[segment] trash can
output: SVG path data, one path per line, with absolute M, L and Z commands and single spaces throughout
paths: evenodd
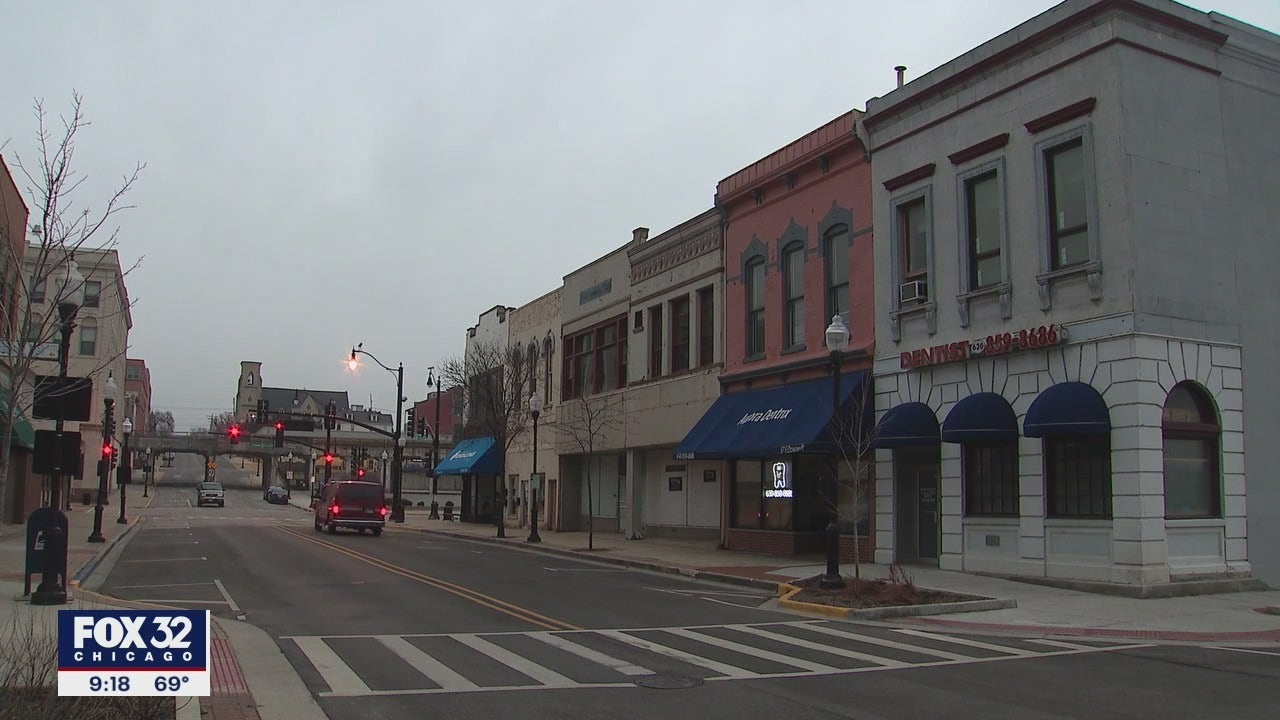
M 447 501 L 444 506 L 444 514 L 443 519 L 447 521 L 453 521 L 453 511 L 454 505 L 452 501 Z

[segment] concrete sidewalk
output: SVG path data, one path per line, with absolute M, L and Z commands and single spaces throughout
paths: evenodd
M 1280 594 L 1273 590 L 1143 599 L 1065 589 L 1000 578 L 942 570 L 925 566 L 908 566 L 907 571 L 919 587 L 1017 602 L 1016 607 L 933 617 L 904 618 L 896 622 L 981 632 L 1076 636 L 1121 637 L 1193 642 L 1251 642 L 1280 643 L 1280 613 Z M 618 533 L 596 532 L 589 544 L 588 533 L 540 531 L 541 544 L 527 544 L 528 529 L 506 527 L 506 538 L 498 539 L 494 525 L 428 519 L 427 512 L 409 509 L 404 524 L 388 524 L 389 531 L 415 531 L 444 534 L 472 540 L 497 543 L 524 550 L 553 553 L 698 578 L 776 588 L 779 583 L 819 575 L 825 571 L 825 559 L 819 555 L 781 557 L 717 549 L 716 541 L 655 538 L 628 540 Z M 864 578 L 888 578 L 889 566 L 863 563 L 858 570 Z M 299 495 L 290 500 L 296 507 L 309 510 L 309 497 Z M 856 569 L 851 565 L 842 565 L 841 574 L 852 578 Z

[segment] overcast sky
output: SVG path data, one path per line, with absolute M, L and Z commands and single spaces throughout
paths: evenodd
M 90 178 L 78 200 L 97 207 L 137 160 L 148 164 L 121 224 L 119 250 L 126 265 L 144 259 L 126 281 L 134 306 L 129 356 L 145 359 L 152 372 L 154 410 L 173 410 L 181 431 L 231 407 L 240 360 L 261 360 L 266 385 L 350 391 L 352 402 L 394 408 L 394 379 L 373 366 L 352 377 L 342 362 L 357 341 L 389 366 L 404 361 L 409 398 L 425 396 L 426 367 L 462 351 L 466 328 L 495 303 L 518 306 L 558 286 L 563 275 L 625 243 L 638 225 L 660 232 L 710 207 L 716 181 L 894 85 L 893 65 L 904 64 L 914 78 L 1056 4 L 1048 0 L 728 1 L 375 0 L 241 0 L 216 2 L 0 0 L 0 142 L 12 167 L 14 154 L 33 158 L 35 97 L 57 112 L 68 109 L 73 88 L 83 94 L 91 125 L 78 141 L 78 169 Z M 1280 3 L 1275 0 L 1196 0 L 1190 5 L 1231 15 L 1274 32 L 1280 27 Z

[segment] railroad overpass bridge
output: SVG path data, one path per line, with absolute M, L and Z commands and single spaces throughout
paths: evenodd
M 322 457 L 326 449 L 326 434 L 324 430 L 306 432 L 288 431 L 283 448 L 275 447 L 274 427 L 242 435 L 238 443 L 232 443 L 225 433 L 176 433 L 162 436 L 137 433 L 130 436 L 130 447 L 135 453 L 151 449 L 153 456 L 169 453 L 196 454 L 202 456 L 207 468 L 209 461 L 219 456 L 239 456 L 257 459 L 262 467 L 261 483 L 264 488 L 273 483 L 274 474 L 272 468 L 278 459 L 291 455 L 298 460 Z M 393 441 L 391 437 L 368 431 L 329 431 L 328 450 L 345 462 L 355 448 L 366 448 L 370 458 L 380 459 L 383 450 L 390 456 L 393 452 Z M 432 438 L 407 438 L 404 450 L 404 458 L 430 458 Z M 444 458 L 454 445 L 452 437 L 442 435 L 440 439 L 440 455 Z

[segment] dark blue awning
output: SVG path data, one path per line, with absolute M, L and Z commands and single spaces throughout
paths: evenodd
M 1049 435 L 1072 434 L 1096 434 L 1109 432 L 1111 428 L 1108 409 L 1105 401 L 1095 388 L 1085 383 L 1072 381 L 1053 385 L 1041 392 L 1031 404 L 1023 422 L 1023 434 L 1028 437 L 1043 437 Z
M 730 393 L 719 397 L 689 432 L 675 451 L 675 459 L 732 458 L 764 457 L 811 451 L 828 450 L 832 447 L 828 427 L 832 417 L 832 379 L 828 377 L 763 389 Z M 841 408 L 866 379 L 866 372 L 842 374 L 838 390 Z
M 1000 395 L 990 392 L 981 392 L 962 398 L 951 410 L 942 424 L 941 437 L 943 441 L 954 443 L 997 441 L 1015 439 L 1019 437 L 1016 416 L 1010 404 Z
M 939 425 L 934 412 L 929 406 L 919 402 L 908 402 L 889 409 L 881 419 L 877 426 L 875 436 L 875 445 L 879 448 L 890 448 L 938 444 L 940 440 Z
M 435 469 L 435 475 L 499 474 L 502 470 L 500 456 L 496 449 L 495 440 L 492 436 L 461 441 L 453 450 Z

